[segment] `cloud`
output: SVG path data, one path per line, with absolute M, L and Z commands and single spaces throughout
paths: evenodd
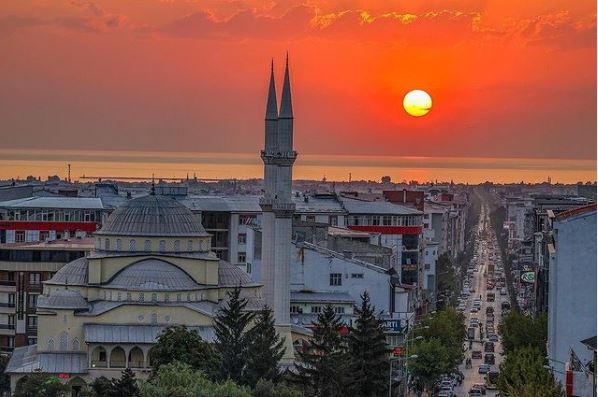
M 34 17 L 25 17 L 21 16 L 9 15 L 10 16 L 0 17 L 0 36 L 5 36 L 10 34 L 19 29 L 26 28 L 41 26 L 49 24 L 48 22 L 38 18 Z
M 89 0 L 70 0 L 70 4 L 78 8 L 87 10 L 88 11 L 94 16 L 99 17 L 106 15 L 105 14 L 104 10 L 98 5 L 94 2 Z

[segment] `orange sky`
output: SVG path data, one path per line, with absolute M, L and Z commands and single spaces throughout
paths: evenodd
M 300 153 L 429 156 L 518 157 L 596 159 L 596 4 L 594 0 L 428 0 L 424 1 L 360 0 L 229 0 L 10 0 L 0 2 L 0 132 L 3 147 L 112 150 L 158 150 L 211 152 L 255 152 L 261 147 L 269 60 L 274 55 L 279 88 L 285 50 L 290 52 L 296 127 L 296 146 Z M 403 94 L 416 87 L 430 92 L 435 105 L 429 115 L 418 119 L 407 116 L 401 108 Z

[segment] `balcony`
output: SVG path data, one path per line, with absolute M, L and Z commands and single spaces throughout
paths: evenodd
M 14 280 L 0 280 L 0 286 L 16 286 L 16 281 Z

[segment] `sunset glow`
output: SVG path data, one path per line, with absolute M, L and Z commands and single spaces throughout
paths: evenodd
M 416 117 L 420 117 L 428 114 L 432 107 L 432 100 L 429 94 L 422 90 L 412 90 L 406 94 L 403 100 L 403 106 L 406 112 L 410 115 Z

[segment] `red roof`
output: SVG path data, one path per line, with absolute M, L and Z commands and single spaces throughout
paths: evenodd
M 562 212 L 556 216 L 557 221 L 558 220 L 562 220 L 573 216 L 596 211 L 597 207 L 596 203 L 592 203 L 594 204 L 590 204 L 578 207 L 565 211 Z

